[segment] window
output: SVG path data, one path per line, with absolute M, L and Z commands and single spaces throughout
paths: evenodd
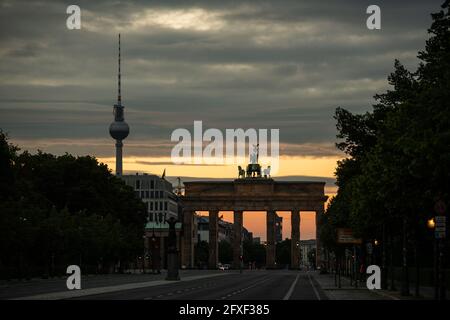
M 164 198 L 163 191 L 159 191 L 160 195 L 160 198 Z
M 155 191 L 155 198 L 158 199 L 159 197 L 159 192 L 157 191 Z
M 150 198 L 152 198 L 153 200 L 154 196 L 154 191 L 151 191 L 150 194 Z
M 166 210 L 168 210 L 168 206 L 167 202 L 164 202 L 164 210 L 168 211 Z
M 139 198 L 139 191 L 135 191 L 135 194 L 136 198 Z
M 145 191 L 145 198 L 147 198 L 148 200 L 149 196 L 149 191 L 147 191 L 149 190 Z
M 150 184 L 150 188 L 153 189 L 154 189 L 154 180 L 151 180 Z
M 135 187 L 136 185 L 135 189 L 140 189 L 140 180 L 136 180 Z
M 163 213 L 159 212 L 159 222 L 162 222 L 162 214 Z
M 140 196 L 141 194 L 141 198 L 144 198 L 145 194 L 144 191 L 141 191 Z
M 155 214 L 151 213 L 150 214 L 150 219 L 149 219 L 152 223 L 154 219 L 153 220 L 153 215 Z
M 153 211 L 153 202 L 149 202 L 150 210 Z

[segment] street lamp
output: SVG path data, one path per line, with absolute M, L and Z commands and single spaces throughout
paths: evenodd
M 151 261 L 152 265 L 152 272 L 153 274 L 157 273 L 156 268 L 156 238 L 153 229 L 153 234 L 151 238 L 151 251 L 152 257 Z
M 428 220 L 427 223 L 427 227 L 430 229 L 434 229 L 435 227 L 435 220 L 436 219 L 432 218 Z
M 146 272 L 145 266 L 148 254 L 148 248 L 146 248 L 147 244 L 147 237 L 145 233 L 145 229 L 144 228 L 144 233 L 143 237 L 144 241 L 144 246 L 143 259 L 142 264 L 143 262 L 142 269 L 143 274 L 147 273 Z

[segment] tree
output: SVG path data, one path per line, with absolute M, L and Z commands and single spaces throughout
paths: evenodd
M 32 155 L 26 151 L 18 154 L 18 148 L 8 143 L 7 136 L 0 130 L 0 169 L 2 174 L 0 200 L 0 273 L 2 277 L 27 277 L 39 275 L 50 276 L 65 273 L 65 267 L 70 264 L 82 264 L 84 273 L 91 272 L 106 271 L 119 260 L 130 261 L 143 251 L 142 235 L 146 209 L 145 204 L 135 197 L 132 188 L 125 185 L 123 181 L 112 175 L 108 168 L 92 157 L 75 157 L 68 154 L 57 156 L 42 152 Z M 97 268 L 100 263 L 105 267 L 102 271 Z
M 201 241 L 196 244 L 195 249 L 195 261 L 199 268 L 206 268 L 208 264 L 209 254 L 209 246 L 208 242 L 204 241 Z
M 219 246 L 219 262 L 223 263 L 224 264 L 229 264 L 232 262 L 233 258 L 233 249 L 231 245 L 228 241 L 224 240 L 221 240 L 219 243 L 218 248 Z
M 290 265 L 291 261 L 291 240 L 289 239 L 284 239 L 286 240 L 280 242 L 276 244 L 276 260 L 278 267 Z
M 396 59 L 394 65 L 394 70 L 388 78 L 392 90 L 376 95 L 373 111 L 360 115 L 355 115 L 341 108 L 336 109 L 338 136 L 337 147 L 349 156 L 338 164 L 336 173 L 338 192 L 328 208 L 320 231 L 329 249 L 336 250 L 337 247 L 333 240 L 337 227 L 351 227 L 356 235 L 366 240 L 383 238 L 383 248 L 389 247 L 392 251 L 401 247 L 386 246 L 386 239 L 391 237 L 391 244 L 401 240 L 403 275 L 403 293 L 408 294 L 407 282 L 409 250 L 412 246 L 418 264 L 419 244 L 430 240 L 424 230 L 426 220 L 431 217 L 434 203 L 438 197 L 448 203 L 450 199 L 450 94 L 450 26 L 449 1 L 445 1 L 440 12 L 432 15 L 433 22 L 429 31 L 431 37 L 427 40 L 425 50 L 418 53 L 418 57 L 421 61 L 415 72 L 410 72 Z

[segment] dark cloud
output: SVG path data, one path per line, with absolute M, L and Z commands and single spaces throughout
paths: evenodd
M 203 120 L 205 127 L 230 128 L 279 128 L 284 155 L 303 154 L 318 156 L 334 155 L 335 124 L 332 115 L 338 105 L 354 111 L 367 111 L 373 102 L 372 96 L 387 89 L 387 75 L 392 69 L 394 59 L 399 58 L 409 69 L 417 66 L 416 52 L 424 47 L 432 12 L 438 11 L 442 1 L 377 1 L 382 10 L 382 31 L 370 31 L 365 27 L 366 7 L 372 3 L 366 0 L 326 1 L 78 1 L 82 11 L 82 27 L 81 31 L 67 30 L 65 9 L 72 1 L 16 1 L 2 0 L 0 6 L 0 127 L 10 132 L 11 137 L 31 148 L 41 148 L 57 152 L 92 153 L 99 156 L 113 155 L 114 150 L 108 143 L 108 126 L 112 119 L 111 109 L 116 95 L 116 44 L 118 31 L 123 34 L 123 97 L 131 133 L 125 144 L 130 147 L 125 151 L 135 155 L 169 155 L 171 130 L 181 127 L 192 128 L 193 120 Z M 79 138 L 80 143 L 68 143 Z

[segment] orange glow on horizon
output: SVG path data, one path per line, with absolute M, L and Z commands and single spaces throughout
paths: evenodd
M 160 158 L 142 157 L 123 157 L 124 174 L 132 174 L 139 172 L 153 173 L 159 175 L 166 169 L 166 175 L 171 176 L 206 177 L 209 178 L 237 178 L 237 168 L 238 164 L 226 165 L 174 165 L 169 157 Z M 333 177 L 337 161 L 342 159 L 338 156 L 318 157 L 304 156 L 292 157 L 280 156 L 279 171 L 272 176 L 304 176 L 327 177 Z M 115 168 L 115 157 L 110 157 L 104 158 L 100 157 L 98 162 L 106 163 L 110 169 Z
M 243 216 L 243 225 L 248 231 L 253 233 L 253 237 L 260 237 L 262 242 L 266 240 L 266 212 L 262 211 L 244 211 Z M 315 239 L 315 232 L 316 228 L 315 221 L 315 212 L 301 212 L 300 235 L 301 240 Z M 287 238 L 291 239 L 291 219 L 290 212 L 282 211 L 278 211 L 277 214 L 283 218 L 282 232 L 283 240 Z M 221 211 L 218 216 L 223 216 L 223 220 L 229 222 L 233 223 L 233 212 L 227 211 Z M 199 215 L 208 216 L 208 212 L 197 212 Z
M 176 165 L 172 163 L 170 158 L 132 157 L 124 157 L 123 161 L 124 169 L 124 174 L 133 174 L 137 172 L 144 173 L 152 173 L 160 176 L 166 169 L 166 175 L 173 177 L 181 176 L 195 178 L 237 178 L 237 164 L 231 165 Z M 334 174 L 336 162 L 342 158 L 337 156 L 320 157 L 302 156 L 292 157 L 280 156 L 280 167 L 278 173 L 272 177 L 283 176 L 328 177 L 332 178 Z M 266 238 L 266 221 L 265 212 L 245 212 L 243 224 L 246 229 L 253 233 L 253 237 L 260 237 L 263 242 Z M 315 213 L 301 212 L 300 237 L 302 240 L 315 239 Z M 279 211 L 279 216 L 283 217 L 283 239 L 290 238 L 291 226 L 291 220 L 290 213 Z M 106 163 L 110 169 L 115 167 L 115 157 L 109 157 L 107 158 L 98 158 L 99 162 Z M 331 197 L 336 194 L 337 187 L 327 185 L 325 192 L 329 198 L 327 204 Z M 233 212 L 220 212 L 225 221 L 233 222 Z M 200 214 L 207 215 L 207 212 L 197 212 Z

